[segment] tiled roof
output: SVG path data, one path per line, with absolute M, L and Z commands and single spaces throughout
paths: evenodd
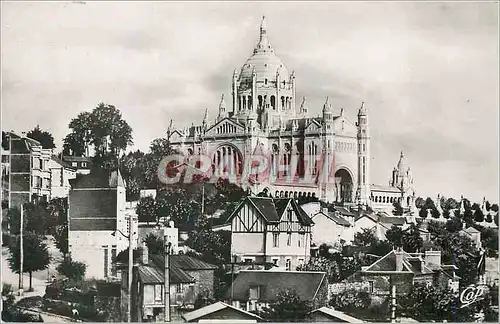
M 79 175 L 74 179 L 70 180 L 71 187 L 74 189 L 91 188 L 93 189 L 98 188 L 114 188 L 118 186 L 125 187 L 121 174 L 118 170 L 111 172 L 104 170 L 100 169 L 96 169 L 87 175 Z
M 356 215 L 355 214 L 347 209 L 343 207 L 335 207 L 335 211 L 336 209 L 340 214 L 344 216 L 348 216 L 352 217 Z
M 393 272 L 397 271 L 403 273 L 411 273 L 417 275 L 430 273 L 434 272 L 430 268 L 424 265 L 424 268 L 419 268 L 423 260 L 419 257 L 413 256 L 408 253 L 404 251 L 397 251 L 393 250 L 369 266 L 362 270 L 362 272 L 375 273 Z M 402 270 L 396 270 L 397 258 L 397 253 L 400 253 L 402 256 L 402 263 L 403 267 Z
M 71 165 L 64 161 L 58 158 L 58 157 L 54 155 L 50 158 L 54 161 L 63 167 L 68 169 L 75 170 L 77 169 L 71 166 Z
M 221 302 L 217 302 L 206 306 L 189 313 L 182 314 L 183 319 L 187 322 L 193 322 L 199 320 L 208 315 L 215 313 L 224 309 L 229 309 L 234 312 L 242 314 L 246 317 L 258 320 L 263 319 L 257 315 L 237 308 L 225 303 Z M 234 318 L 234 320 L 239 320 L 240 316 Z M 231 318 L 224 317 L 226 320 Z
M 321 307 L 321 308 L 314 310 L 308 314 L 313 314 L 318 312 L 323 314 L 330 318 L 335 320 L 337 322 L 357 323 L 361 323 L 365 322 L 361 320 L 348 315 L 340 311 L 338 311 L 328 307 Z
M 140 280 L 145 284 L 163 284 L 165 276 L 164 275 L 164 269 L 157 267 L 153 262 L 148 265 L 140 265 L 137 267 Z M 170 266 L 169 270 L 170 278 L 170 284 L 187 283 L 191 283 L 195 281 L 194 278 L 181 269 Z
M 283 214 L 290 201 L 291 200 L 287 198 L 284 198 L 280 199 L 274 199 L 274 202 L 277 213 L 280 218 Z
M 386 216 L 380 215 L 379 220 L 379 222 L 394 225 L 402 225 L 406 224 L 406 220 L 404 217 L 400 217 L 396 216 L 397 217 L 391 216 Z
M 336 216 L 334 212 L 328 212 L 328 213 L 327 217 L 336 222 L 337 224 L 345 226 L 350 226 L 351 224 L 346 220 L 340 217 Z
M 246 204 L 250 203 L 254 206 L 264 219 L 268 222 L 279 222 L 287 205 L 290 203 L 296 212 L 298 218 L 300 223 L 307 226 L 313 224 L 313 222 L 307 214 L 296 202 L 293 198 L 275 198 L 275 199 L 267 197 L 246 197 L 242 202 L 235 210 L 230 216 L 227 221 L 229 223 L 233 216 Z
M 171 255 L 169 260 L 171 268 L 178 268 L 184 270 L 190 271 L 195 270 L 207 270 L 216 269 L 216 266 L 190 256 L 184 255 Z M 164 267 L 164 257 L 159 255 L 152 255 L 151 259 L 157 267 L 162 268 Z
M 322 284 L 326 277 L 326 273 L 322 272 L 283 271 L 253 270 L 240 271 L 240 272 L 234 281 L 232 287 L 227 290 L 226 297 L 230 298 L 233 293 L 233 300 L 246 301 L 249 297 L 249 288 L 256 286 L 260 286 L 260 301 L 269 302 L 276 300 L 278 293 L 289 289 L 293 290 L 297 293 L 301 300 L 305 300 L 309 301 L 314 299 L 318 290 Z
M 277 213 L 276 207 L 272 198 L 260 197 L 248 197 L 247 200 L 253 204 L 264 218 L 269 222 L 276 222 L 280 220 L 280 216 L 282 216 Z M 243 204 L 247 203 L 243 200 Z

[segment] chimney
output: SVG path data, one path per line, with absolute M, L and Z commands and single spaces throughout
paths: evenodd
M 440 266 L 441 264 L 441 251 L 437 251 L 429 250 L 427 251 L 425 251 L 425 255 L 424 259 L 426 264 L 433 264 L 437 266 Z
M 142 256 L 141 262 L 145 265 L 147 265 L 149 263 L 149 259 L 148 256 L 149 252 L 147 246 L 145 242 L 143 242 L 142 247 L 142 251 L 141 258 Z
M 394 251 L 396 258 L 396 271 L 402 271 L 403 269 L 403 252 L 401 248 L 398 248 L 398 249 Z

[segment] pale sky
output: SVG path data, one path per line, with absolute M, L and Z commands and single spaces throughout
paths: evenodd
M 258 39 L 258 31 L 262 14 L 267 17 L 269 40 L 289 71 L 296 70 L 298 98 L 306 95 L 311 113 L 319 114 L 326 96 L 338 112 L 342 108 L 353 121 L 362 100 L 369 111 L 372 140 L 371 182 L 386 185 L 402 149 L 413 172 L 418 195 L 435 197 L 438 193 L 457 198 L 462 195 L 478 201 L 484 196 L 491 201 L 498 201 L 499 117 L 498 3 L 352 2 L 257 3 L 91 2 L 2 2 L 1 14 L 2 82 L 2 128 L 6 130 L 28 131 L 37 125 L 53 134 L 59 151 L 70 120 L 82 111 L 91 111 L 100 101 L 117 106 L 133 129 L 134 149 L 146 150 L 152 139 L 164 136 L 170 117 L 178 128 L 201 122 L 205 108 L 209 108 L 209 118 L 215 119 L 221 93 L 230 98 L 231 73 L 246 61 Z

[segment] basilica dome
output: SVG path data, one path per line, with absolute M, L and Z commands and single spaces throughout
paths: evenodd
M 256 72 L 257 78 L 260 82 L 265 79 L 275 80 L 278 69 L 280 69 L 280 76 L 283 78 L 288 78 L 289 74 L 284 64 L 276 55 L 269 41 L 267 34 L 267 28 L 265 18 L 264 16 L 260 28 L 260 39 L 254 50 L 253 54 L 242 67 L 240 73 L 240 79 L 251 79 L 254 70 Z

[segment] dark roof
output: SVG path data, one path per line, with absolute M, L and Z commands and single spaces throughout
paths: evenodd
M 290 202 L 297 215 L 299 222 L 303 225 L 309 226 L 313 224 L 313 222 L 307 214 L 296 202 L 293 198 L 280 198 L 258 197 L 246 197 L 243 201 L 235 210 L 228 219 L 228 222 L 243 206 L 249 202 L 254 206 L 264 219 L 268 222 L 279 222 L 285 210 L 286 207 Z
M 351 224 L 346 220 L 338 216 L 336 216 L 334 212 L 328 212 L 328 214 L 326 216 L 337 223 L 337 224 L 345 226 L 350 226 Z
M 183 255 L 171 255 L 169 267 L 170 281 L 171 284 L 184 283 L 191 283 L 196 280 L 187 271 L 206 270 L 213 270 L 217 268 L 215 266 L 189 256 Z M 164 257 L 160 255 L 151 255 L 149 265 L 138 265 L 138 273 L 142 282 L 146 284 L 164 283 Z
M 170 255 L 170 260 L 169 258 L 171 268 L 177 268 L 188 271 L 199 270 L 208 270 L 217 269 L 216 266 L 195 258 L 190 256 L 184 255 Z M 149 256 L 156 266 L 163 269 L 164 263 L 164 257 L 160 255 L 153 255 Z
M 397 258 L 397 254 L 401 254 L 402 258 L 403 269 L 398 272 L 405 273 L 411 273 L 416 275 L 423 274 L 432 273 L 433 271 L 428 266 L 420 267 L 423 260 L 419 257 L 410 255 L 410 254 L 404 251 L 399 251 L 393 250 L 369 266 L 365 268 L 362 272 L 376 273 L 394 272 L 398 270 L 396 270 Z
M 159 284 L 164 283 L 164 270 L 159 268 L 155 264 L 150 263 L 149 265 L 138 265 L 138 274 L 141 281 L 145 284 Z M 169 271 L 171 284 L 186 283 L 190 283 L 194 282 L 194 278 L 182 270 L 177 268 L 170 267 Z
M 405 217 L 397 216 L 388 216 L 378 215 L 380 216 L 379 219 L 380 222 L 389 224 L 394 225 L 402 225 L 406 224 L 406 219 Z
M 272 198 L 262 197 L 248 197 L 241 203 L 243 204 L 247 203 L 247 201 L 251 202 L 256 208 L 263 217 L 269 222 L 275 222 L 279 221 L 281 216 L 277 212 L 276 207 Z
M 87 175 L 79 175 L 74 179 L 70 179 L 70 184 L 73 189 L 77 189 L 90 188 L 94 189 L 99 188 L 114 188 L 118 186 L 125 187 L 125 184 L 119 170 L 114 171 L 110 172 L 105 170 L 100 169 L 96 169 Z
M 347 209 L 343 207 L 336 207 L 338 206 L 334 207 L 336 211 L 338 211 L 341 215 L 345 216 L 349 216 L 351 217 L 355 216 L 355 214 Z
M 249 288 L 256 286 L 260 286 L 260 301 L 268 302 L 276 300 L 278 293 L 289 289 L 294 290 L 298 295 L 300 299 L 309 301 L 314 299 L 316 294 L 326 277 L 326 272 L 283 271 L 256 270 L 246 270 L 239 273 L 233 283 L 233 287 L 228 289 L 225 297 L 230 298 L 233 293 L 233 300 L 246 301 L 249 297 Z
M 58 157 L 54 155 L 50 158 L 54 161 L 65 168 L 73 170 L 75 170 L 77 169 L 71 166 L 71 165 L 64 161 L 58 158 Z

